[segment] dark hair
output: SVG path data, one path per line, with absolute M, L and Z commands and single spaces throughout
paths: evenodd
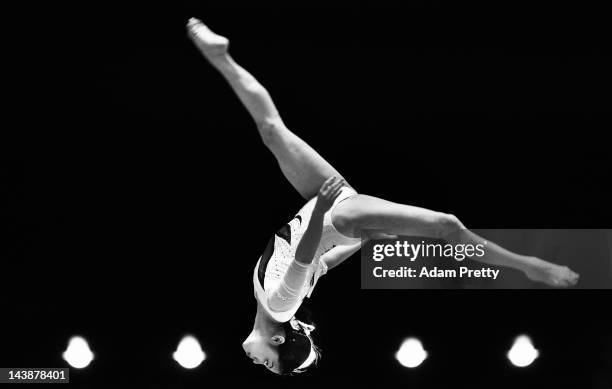
M 283 328 L 285 332 L 285 342 L 278 347 L 279 374 L 284 375 L 290 375 L 303 372 L 316 363 L 320 356 L 319 350 L 314 344 L 312 337 L 310 333 L 315 330 L 314 323 L 306 323 L 299 320 L 295 316 L 288 322 L 283 323 Z M 308 366 L 298 369 L 311 355 L 314 352 L 314 358 Z

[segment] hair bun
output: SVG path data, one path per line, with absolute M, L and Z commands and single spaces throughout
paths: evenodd
M 308 335 L 313 331 L 315 330 L 315 326 L 313 325 L 307 324 L 299 320 L 294 318 L 295 322 L 303 331 L 306 335 Z
M 316 363 L 319 357 L 319 352 L 314 343 L 310 334 L 315 329 L 314 325 L 308 324 L 298 319 L 294 316 L 287 322 L 283 323 L 283 327 L 286 335 L 285 340 L 278 348 L 280 374 L 284 375 L 303 372 L 310 366 Z

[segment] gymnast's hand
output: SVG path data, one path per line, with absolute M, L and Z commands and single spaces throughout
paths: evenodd
M 334 202 L 340 194 L 342 187 L 346 185 L 346 182 L 341 178 L 336 176 L 332 176 L 323 183 L 318 193 L 317 200 L 315 207 L 315 211 L 322 213 L 324 213 L 330 209 Z

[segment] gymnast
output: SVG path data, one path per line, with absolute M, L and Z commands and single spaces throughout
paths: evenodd
M 359 250 L 364 240 L 392 238 L 399 236 L 417 236 L 443 239 L 452 244 L 484 244 L 484 239 L 469 231 L 455 215 L 397 203 L 359 193 L 344 179 L 342 175 L 305 142 L 286 127 L 267 90 L 248 72 L 234 61 L 228 52 L 229 40 L 213 32 L 198 19 L 191 18 L 187 24 L 188 35 L 209 63 L 222 74 L 254 120 L 262 141 L 275 157 L 285 177 L 307 202 L 291 220 L 272 236 L 254 269 L 253 282 L 257 308 L 252 331 L 242 344 L 247 356 L 276 374 L 287 375 L 304 371 L 315 364 L 320 353 L 312 340 L 313 325 L 295 318 L 304 298 L 310 297 L 319 278 Z M 535 257 L 513 253 L 489 241 L 485 255 L 474 259 L 487 264 L 508 267 L 520 270 L 531 280 L 556 287 L 574 286 L 580 277 L 567 267 L 557 265 Z

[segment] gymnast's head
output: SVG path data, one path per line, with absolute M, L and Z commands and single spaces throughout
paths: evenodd
M 314 325 L 305 323 L 293 317 L 289 322 L 281 323 L 276 323 L 254 328 L 243 343 L 243 348 L 247 356 L 252 359 L 253 363 L 262 365 L 272 372 L 281 375 L 290 375 L 303 372 L 316 364 L 320 356 L 319 350 L 314 344 L 311 333 L 315 329 Z

